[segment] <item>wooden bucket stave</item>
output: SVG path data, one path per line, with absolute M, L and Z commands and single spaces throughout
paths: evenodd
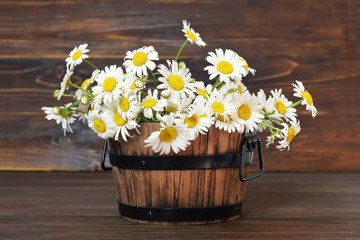
M 246 182 L 239 181 L 239 167 L 233 167 L 206 169 L 176 170 L 152 170 L 126 169 L 113 166 L 113 172 L 119 204 L 143 208 L 178 209 L 203 209 L 234 205 L 238 208 L 243 201 L 246 188 Z M 243 138 L 243 134 L 235 133 L 228 133 L 212 126 L 206 135 L 201 135 L 196 139 L 192 143 L 186 150 L 176 154 L 171 151 L 169 156 L 187 156 L 212 155 L 240 152 L 240 148 Z M 140 128 L 141 134 L 133 134 L 133 138 L 129 138 L 128 142 L 109 140 L 109 152 L 120 155 L 135 156 L 149 156 L 156 155 L 144 142 L 152 132 L 160 129 L 160 125 L 152 123 L 143 123 Z M 188 221 L 151 221 L 126 217 L 131 220 L 144 223 L 150 223 L 170 225 L 185 224 L 205 224 L 219 222 L 234 219 L 240 216 L 241 208 L 238 214 L 219 219 Z M 247 176 L 250 166 L 244 167 L 244 176 Z

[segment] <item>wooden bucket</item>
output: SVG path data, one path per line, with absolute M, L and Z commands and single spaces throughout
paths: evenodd
M 212 156 L 222 164 L 220 157 L 230 153 L 239 153 L 241 144 L 243 140 L 243 134 L 235 133 L 230 134 L 212 126 L 206 135 L 201 135 L 185 150 L 175 155 L 172 151 L 166 156 L 160 156 L 154 153 L 151 148 L 145 146 L 144 140 L 153 132 L 160 129 L 160 125 L 155 123 L 142 123 L 140 130 L 141 134 L 133 134 L 133 138 L 128 138 L 128 142 L 108 140 L 110 160 L 113 167 L 113 172 L 117 193 L 120 214 L 127 219 L 142 223 L 150 223 L 166 225 L 175 225 L 204 224 L 222 222 L 240 217 L 246 186 L 246 182 L 239 181 L 239 163 L 234 164 L 238 166 L 214 168 L 210 166 L 205 169 L 197 166 L 197 162 L 203 162 L 203 156 Z M 245 165 L 242 173 L 245 178 L 248 174 L 250 166 Z M 195 164 L 194 169 L 181 169 L 184 165 Z M 159 161 L 153 167 L 150 161 Z M 172 168 L 168 163 L 178 165 Z M 171 163 L 174 157 L 177 162 Z

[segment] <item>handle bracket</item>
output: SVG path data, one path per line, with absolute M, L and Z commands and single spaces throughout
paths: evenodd
M 107 167 L 105 166 L 105 162 L 107 150 L 107 147 L 108 143 L 105 139 L 104 142 L 101 158 L 101 167 L 104 171 L 111 170 L 112 170 L 112 167 Z
M 261 141 L 260 137 L 256 135 L 256 131 L 254 132 L 249 132 L 244 134 L 244 139 L 241 145 L 241 158 L 239 175 L 239 179 L 243 182 L 249 181 L 262 175 L 264 170 L 263 156 L 262 154 Z M 254 152 L 254 151 L 257 145 L 258 152 L 259 166 L 259 171 L 256 173 L 250 176 L 246 177 L 244 177 L 244 169 L 245 165 L 251 163 L 253 158 Z

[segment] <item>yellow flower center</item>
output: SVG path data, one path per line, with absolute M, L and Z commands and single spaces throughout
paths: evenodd
M 243 92 L 241 84 L 240 83 L 237 87 L 240 94 L 244 93 Z
M 289 142 L 294 138 L 295 134 L 295 129 L 294 128 L 290 128 L 288 131 L 288 135 L 286 139 L 287 142 Z
M 184 123 L 188 125 L 188 128 L 192 128 L 196 126 L 198 122 L 198 116 L 195 114 L 194 114 L 190 117 L 186 117 L 184 121 Z
M 122 98 L 119 102 L 119 106 L 120 108 L 123 112 L 127 112 L 129 110 L 130 106 L 128 99 L 124 98 Z
M 305 99 L 309 105 L 312 105 L 313 103 L 313 99 L 310 93 L 308 92 L 302 92 L 302 94 Z
M 78 50 L 73 54 L 72 58 L 75 62 L 82 54 L 82 51 L 80 50 Z
M 106 127 L 105 123 L 101 120 L 99 119 L 95 119 L 93 123 L 94 129 L 98 132 L 102 133 L 106 131 Z
M 205 98 L 207 98 L 208 94 L 205 90 L 201 89 L 197 89 L 196 91 L 197 93 Z
M 127 122 L 128 121 L 124 120 L 118 112 L 115 112 L 114 116 L 114 120 L 116 124 L 120 126 L 124 126 Z
M 148 57 L 146 53 L 142 52 L 140 52 L 136 53 L 133 57 L 133 59 L 132 59 L 135 66 L 140 66 L 146 63 Z
M 90 80 L 91 79 L 86 79 L 86 81 L 85 79 L 81 85 L 81 88 L 85 89 L 86 91 L 85 87 L 86 89 L 86 86 Z
M 203 114 L 198 117 L 207 117 L 207 114 Z
M 169 106 L 168 108 L 167 106 L 167 110 L 170 112 L 176 113 L 177 112 L 177 108 L 173 106 Z
M 229 123 L 231 119 L 231 115 L 227 114 L 227 117 L 229 118 L 225 119 L 224 115 L 220 114 L 217 116 L 220 121 Z
M 249 119 L 251 115 L 251 111 L 250 107 L 246 104 L 242 104 L 238 109 L 238 117 L 242 119 L 247 120 Z
M 196 34 L 193 34 L 189 29 L 186 33 L 189 38 L 193 41 L 195 42 L 197 39 L 195 35 Z
M 130 88 L 131 90 L 135 90 L 137 88 L 135 84 L 135 80 L 131 85 Z
M 169 126 L 165 128 L 166 129 L 161 130 L 159 136 L 160 140 L 164 141 L 165 142 L 169 142 L 173 141 L 176 138 L 177 134 L 177 130 L 173 127 Z
M 279 101 L 277 101 L 276 104 L 276 109 L 277 109 L 279 113 L 284 114 L 285 114 L 286 110 L 286 107 L 283 102 Z
M 106 92 L 110 92 L 114 90 L 116 86 L 117 83 L 115 78 L 114 77 L 110 77 L 106 79 L 103 84 L 103 87 Z
M 154 99 L 148 99 L 146 100 L 145 100 L 143 104 L 144 108 L 150 108 L 154 107 L 157 103 L 158 102 Z
M 224 74 L 229 74 L 233 72 L 233 66 L 228 62 L 226 61 L 222 61 L 218 63 L 217 67 L 220 72 Z
M 224 105 L 222 103 L 218 102 L 214 102 L 212 105 L 212 109 L 213 109 L 215 113 L 223 113 L 225 108 L 224 109 Z
M 240 59 L 243 63 L 243 65 L 241 65 L 245 68 L 248 68 L 248 64 L 244 59 L 240 58 Z
M 171 88 L 173 88 L 173 89 L 178 91 L 183 89 L 184 88 L 184 84 L 183 79 L 176 75 L 170 75 L 168 79 L 168 82 Z

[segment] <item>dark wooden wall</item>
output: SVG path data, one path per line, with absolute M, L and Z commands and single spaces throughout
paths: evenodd
M 265 91 L 280 87 L 293 100 L 291 83 L 297 79 L 302 81 L 313 96 L 315 104 L 320 113 L 314 120 L 302 107 L 300 111 L 302 132 L 292 143 L 290 152 L 278 152 L 273 147 L 264 151 L 266 171 L 314 172 L 319 171 L 360 171 L 359 149 L 360 135 L 359 121 L 360 59 L 360 0 L 283 0 L 197 1 L 193 0 L 101 1 L 88 0 L 66 1 L 0 1 L 0 170 L 91 170 L 99 168 L 99 160 L 102 143 L 87 127 L 80 123 L 74 125 L 75 134 L 63 136 L 61 128 L 52 121 L 47 121 L 40 109 L 44 105 L 50 106 L 58 103 L 50 97 L 53 90 L 58 87 L 64 73 L 64 60 L 74 46 L 87 42 L 91 50 L 90 56 L 94 63 L 102 67 L 111 64 L 121 64 L 126 51 L 135 49 L 144 45 L 153 45 L 158 51 L 162 61 L 175 56 L 184 39 L 181 30 L 183 19 L 187 19 L 208 45 L 205 49 L 188 45 L 182 55 L 196 78 L 206 80 L 208 75 L 202 70 L 206 65 L 205 56 L 216 48 L 231 48 L 247 59 L 251 67 L 257 70 L 256 77 L 245 79 L 245 83 L 253 92 L 262 87 Z M 82 65 L 76 72 L 77 81 L 82 81 L 92 69 Z

